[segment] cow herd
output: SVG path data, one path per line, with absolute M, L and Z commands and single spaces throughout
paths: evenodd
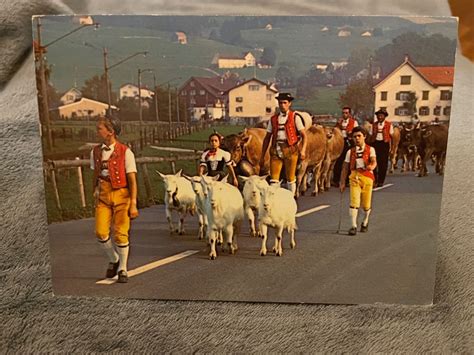
M 285 230 L 289 233 L 291 249 L 296 246 L 295 238 L 297 205 L 294 197 L 304 194 L 310 183 L 314 179 L 313 196 L 330 188 L 334 165 L 343 150 L 344 140 L 341 131 L 337 128 L 312 124 L 306 127 L 307 144 L 307 157 L 298 166 L 296 195 L 276 184 L 269 186 L 266 177 L 269 171 L 270 157 L 267 151 L 263 166 L 259 166 L 263 142 L 266 132 L 265 128 L 247 128 L 238 134 L 232 134 L 223 138 L 222 148 L 230 152 L 242 182 L 241 190 L 226 182 L 226 178 L 220 181 L 207 176 L 185 176 L 180 173 L 167 175 L 158 172 L 164 182 L 166 215 L 171 233 L 184 234 L 184 219 L 186 215 L 197 213 L 199 222 L 198 238 L 206 240 L 210 248 L 209 256 L 212 261 L 217 257 L 216 246 L 221 245 L 223 249 L 234 255 L 238 248 L 237 239 L 243 219 L 248 218 L 251 236 L 260 236 L 262 240 L 260 255 L 267 255 L 266 241 L 269 227 L 275 229 L 275 241 L 273 249 L 277 256 L 282 256 L 282 238 Z M 417 176 L 427 176 L 427 161 L 432 159 L 438 174 L 443 174 L 447 146 L 448 126 L 443 124 L 436 125 L 420 124 L 402 124 L 394 127 L 390 151 L 391 173 L 397 168 L 398 160 L 402 160 L 401 172 L 419 170 Z M 176 229 L 172 222 L 171 210 L 176 210 L 179 214 L 179 223 Z

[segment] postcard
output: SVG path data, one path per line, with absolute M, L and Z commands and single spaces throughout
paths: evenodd
M 136 298 L 140 299 L 349 304 L 432 304 L 442 187 L 452 100 L 457 29 L 456 17 L 337 16 L 144 16 L 70 15 L 32 17 L 38 104 L 54 295 Z

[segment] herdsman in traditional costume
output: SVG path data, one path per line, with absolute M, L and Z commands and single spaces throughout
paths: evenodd
M 368 231 L 369 218 L 371 211 L 372 192 L 375 178 L 373 172 L 377 165 L 376 153 L 374 148 L 365 143 L 366 133 L 362 127 L 355 127 L 352 133 L 355 144 L 356 145 L 347 151 L 343 167 L 339 184 L 341 193 L 345 190 L 347 176 L 349 172 L 350 198 L 350 207 L 349 211 L 351 219 L 351 227 L 349 231 L 349 235 L 357 235 L 357 223 L 358 209 L 362 206 L 364 212 L 364 216 L 360 231 L 364 233 Z
M 304 124 L 301 115 L 290 109 L 293 98 L 290 93 L 281 93 L 275 98 L 278 100 L 280 113 L 272 116 L 267 127 L 267 132 L 264 139 L 259 165 L 263 168 L 265 154 L 271 142 L 270 153 L 270 172 L 271 178 L 270 183 L 279 183 L 281 171 L 284 165 L 286 175 L 287 185 L 287 189 L 296 194 L 296 173 L 298 158 L 304 160 L 306 157 L 306 145 L 307 143 Z M 302 139 L 300 152 L 298 147 L 299 137 Z
M 371 127 L 371 144 L 375 149 L 377 156 L 377 168 L 374 173 L 375 175 L 375 181 L 376 187 L 382 187 L 384 184 L 388 167 L 388 163 L 390 151 L 390 147 L 393 134 L 394 131 L 393 126 L 386 118 L 388 114 L 386 110 L 381 109 L 374 113 L 377 119 L 374 122 Z
M 337 186 L 339 182 L 341 174 L 342 166 L 348 150 L 353 146 L 352 136 L 352 132 L 354 128 L 358 126 L 357 120 L 352 116 L 350 107 L 346 106 L 342 108 L 342 117 L 336 122 L 336 127 L 340 129 L 344 140 L 344 146 L 343 150 L 341 154 L 337 160 L 334 166 L 333 177 L 333 183 Z
M 118 275 L 118 283 L 128 283 L 127 265 L 129 252 L 129 240 L 130 220 L 138 217 L 137 202 L 137 183 L 136 176 L 137 170 L 133 152 L 125 145 L 117 140 L 121 130 L 120 123 L 117 119 L 101 117 L 97 122 L 97 132 L 101 141 L 100 145 L 95 146 L 91 153 L 91 167 L 94 171 L 93 180 L 95 203 L 95 232 L 98 239 L 109 260 L 109 264 L 106 274 L 106 278 L 112 278 Z M 110 231 L 113 225 L 114 244 L 112 243 Z

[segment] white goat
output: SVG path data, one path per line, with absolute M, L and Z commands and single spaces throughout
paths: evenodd
M 184 228 L 184 218 L 188 212 L 193 216 L 196 209 L 195 198 L 195 194 L 193 190 L 191 182 L 181 176 L 181 169 L 178 173 L 166 175 L 158 171 L 156 171 L 164 181 L 164 186 L 165 190 L 164 197 L 166 212 L 166 217 L 169 224 L 170 233 L 176 232 L 181 235 L 185 233 Z M 177 229 L 175 231 L 172 221 L 172 216 L 171 212 L 173 209 L 178 211 L 179 215 L 179 224 Z
M 267 252 L 266 245 L 268 234 L 268 226 L 272 227 L 276 229 L 275 238 L 275 244 L 273 250 L 277 256 L 282 256 L 282 244 L 283 230 L 286 228 L 290 235 L 290 245 L 292 249 L 296 247 L 295 237 L 297 205 L 292 192 L 286 189 L 281 188 L 279 184 L 273 184 L 262 192 L 262 200 L 259 211 L 259 215 L 260 231 L 263 237 L 260 255 L 265 256 Z
M 255 212 L 258 212 L 261 202 L 261 193 L 269 186 L 266 180 L 266 176 L 261 176 L 253 175 L 249 177 L 241 176 L 240 177 L 244 182 L 243 192 L 244 204 L 244 210 L 247 216 L 249 221 L 250 231 L 250 236 L 255 237 L 259 235 L 257 232 L 255 220 Z
M 211 183 L 202 178 L 201 183 L 207 194 L 206 206 L 205 208 L 208 219 L 208 236 L 210 244 L 210 252 L 209 256 L 212 261 L 217 257 L 216 248 L 216 243 L 219 237 L 220 231 L 225 238 L 231 254 L 233 254 L 238 250 L 237 241 L 237 237 L 244 214 L 243 207 L 243 198 L 238 189 L 232 185 L 222 181 L 213 180 Z

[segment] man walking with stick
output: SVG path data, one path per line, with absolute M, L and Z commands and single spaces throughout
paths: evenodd
M 364 233 L 368 231 L 369 218 L 371 210 L 371 203 L 373 186 L 375 178 L 373 171 L 377 165 L 376 154 L 374 148 L 365 143 L 365 139 L 367 134 L 362 127 L 355 127 L 352 133 L 355 144 L 346 154 L 341 175 L 340 184 L 340 189 L 341 195 L 344 191 L 346 186 L 346 179 L 350 170 L 349 180 L 350 188 L 350 207 L 349 212 L 351 219 L 351 227 L 349 231 L 349 235 L 357 235 L 357 221 L 358 211 L 361 205 L 364 212 L 364 217 L 360 231 Z
M 336 124 L 336 127 L 340 129 L 344 140 L 344 146 L 343 150 L 341 154 L 337 160 L 334 166 L 333 177 L 333 183 L 337 186 L 339 182 L 341 174 L 342 167 L 347 151 L 353 146 L 352 137 L 352 132 L 354 128 L 358 126 L 357 120 L 353 118 L 351 112 L 351 107 L 345 106 L 342 110 L 342 118 L 339 119 Z

